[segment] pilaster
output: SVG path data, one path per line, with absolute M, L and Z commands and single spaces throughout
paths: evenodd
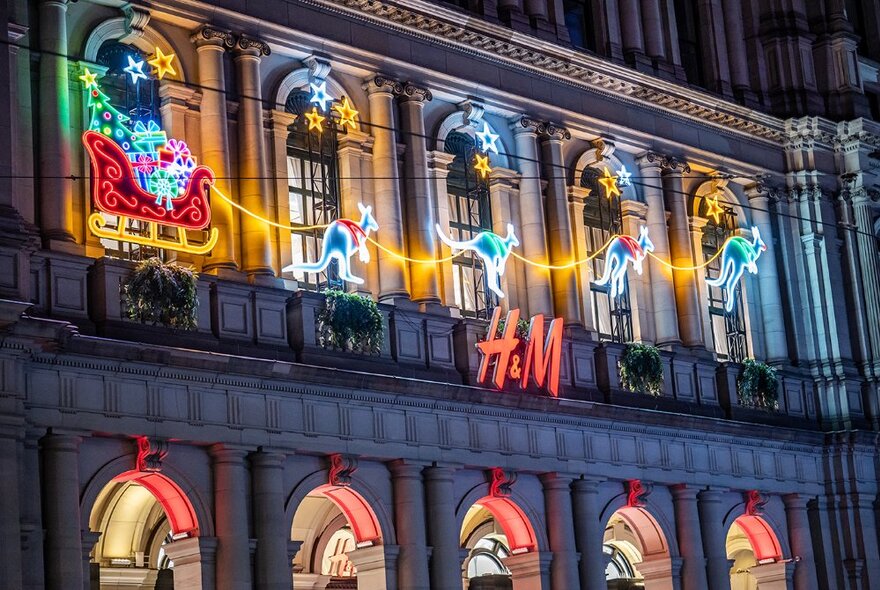
M 246 458 L 248 453 L 246 449 L 219 445 L 210 448 L 213 461 L 214 489 L 215 531 L 218 542 L 216 565 L 216 590 L 249 590 L 251 586 L 251 563 L 250 530 L 247 505 L 248 493 Z

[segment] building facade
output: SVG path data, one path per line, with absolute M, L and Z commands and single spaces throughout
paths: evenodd
M 113 0 L 15 0 L 0 8 L 9 29 L 3 51 L 0 170 L 0 446 L 0 578 L 5 589 L 359 589 L 363 590 L 880 589 L 878 502 L 880 343 L 880 7 L 869 0 L 308 0 L 120 2 Z M 497 308 L 560 321 L 559 392 L 481 382 L 481 345 Z M 124 286 L 138 263 L 155 258 L 197 270 L 194 329 L 131 320 Z M 378 303 L 382 341 L 328 341 L 327 288 L 352 291 Z M 663 370 L 658 396 L 635 392 L 619 368 L 634 343 L 656 345 Z M 779 382 L 768 399 L 746 396 L 742 376 L 753 358 L 775 369 Z M 495 373 L 514 379 L 519 373 L 496 358 Z M 539 352 L 515 362 L 553 362 Z M 615 263 L 628 271 L 602 282 Z M 330 265 L 313 264 L 327 251 L 335 257 Z

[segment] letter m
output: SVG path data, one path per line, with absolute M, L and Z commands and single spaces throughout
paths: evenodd
M 544 316 L 539 314 L 531 319 L 529 331 L 529 339 L 524 361 L 524 365 L 520 384 L 522 388 L 527 388 L 529 376 L 533 375 L 534 380 L 539 387 L 543 387 L 546 378 L 547 382 L 546 387 L 553 397 L 558 397 L 559 381 L 559 370 L 562 350 L 563 324 L 562 318 L 556 318 L 550 322 L 549 328 L 545 341 L 544 334 Z

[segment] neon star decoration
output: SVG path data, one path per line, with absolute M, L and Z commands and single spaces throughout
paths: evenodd
M 489 157 L 476 154 L 474 167 L 476 171 L 480 174 L 483 179 L 486 179 L 492 170 L 489 164 Z
M 131 75 L 132 83 L 136 84 L 141 79 L 148 79 L 147 75 L 143 71 L 144 61 L 142 60 L 136 61 L 131 55 L 127 56 L 129 64 L 123 71 Z
M 628 263 L 632 263 L 633 268 L 641 275 L 643 261 L 649 253 L 654 251 L 654 246 L 648 235 L 648 229 L 642 225 L 638 240 L 628 236 L 617 236 L 608 244 L 603 276 L 594 282 L 597 285 L 603 286 L 610 283 L 611 287 L 611 297 L 615 298 L 625 290 L 625 279 Z
M 605 196 L 609 199 L 614 195 L 620 196 L 621 192 L 618 183 L 618 176 L 611 175 L 609 170 L 606 166 L 604 170 L 604 175 L 598 178 L 598 182 L 602 185 L 605 191 Z
M 166 74 L 177 75 L 176 71 L 172 65 L 175 55 L 174 53 L 164 54 L 160 48 L 156 46 L 155 57 L 147 62 L 147 63 L 155 68 L 157 78 L 161 80 Z
M 349 219 L 338 219 L 329 224 L 324 232 L 321 257 L 316 263 L 293 264 L 283 268 L 282 272 L 295 271 L 315 273 L 322 272 L 329 266 L 332 261 L 336 259 L 340 280 L 362 285 L 365 280 L 352 274 L 350 266 L 350 258 L 357 251 L 360 261 L 366 263 L 370 262 L 370 255 L 366 245 L 371 231 L 378 231 L 378 225 L 372 214 L 372 207 L 358 204 L 361 215 L 359 223 Z
M 340 117 L 339 123 L 343 127 L 347 125 L 353 130 L 356 130 L 357 125 L 355 120 L 358 114 L 357 110 L 353 109 L 349 101 L 348 97 L 343 97 L 341 104 L 333 105 L 333 110 L 337 111 Z
M 616 173 L 618 180 L 618 187 L 629 187 L 632 183 L 631 179 L 632 173 L 627 170 L 625 165 L 621 165 L 620 169 L 616 171 Z
M 84 68 L 83 74 L 78 77 L 84 83 L 86 88 L 89 89 L 93 87 L 97 87 L 97 81 L 96 83 L 97 74 L 89 71 L 88 68 Z
M 707 279 L 706 283 L 713 287 L 721 287 L 727 291 L 725 306 L 725 311 L 729 313 L 733 310 L 735 301 L 737 283 L 746 269 L 752 274 L 757 274 L 757 268 L 756 261 L 767 248 L 760 235 L 759 228 L 752 226 L 751 231 L 753 238 L 751 242 L 740 236 L 736 236 L 728 240 L 724 245 L 721 260 L 721 271 L 718 277 L 714 279 Z
M 481 149 L 488 154 L 490 152 L 499 153 L 496 144 L 500 136 L 492 132 L 488 124 L 484 121 L 483 130 L 475 133 L 480 142 Z
M 310 102 L 316 105 L 323 111 L 327 111 L 327 102 L 333 102 L 333 97 L 326 91 L 326 81 L 324 81 L 320 84 L 310 83 L 311 95 L 309 99 Z
M 506 237 L 502 237 L 490 231 L 482 231 L 470 240 L 466 241 L 456 241 L 445 235 L 439 224 L 434 224 L 441 240 L 451 248 L 458 251 L 468 250 L 479 256 L 483 263 L 485 275 L 488 287 L 500 298 L 504 298 L 505 294 L 501 288 L 500 280 L 504 273 L 507 260 L 510 255 L 512 248 L 520 244 L 512 224 L 508 224 Z
M 306 114 L 305 117 L 308 122 L 308 130 L 310 131 L 317 130 L 320 134 L 323 130 L 322 122 L 327 118 L 319 114 L 316 107 L 313 107 L 312 111 Z
M 717 225 L 720 221 L 720 217 L 724 214 L 724 208 L 719 203 L 719 193 L 715 192 L 707 198 L 707 212 L 706 210 L 707 217 L 712 217 Z

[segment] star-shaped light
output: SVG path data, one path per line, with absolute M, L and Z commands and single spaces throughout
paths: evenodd
M 474 167 L 476 171 L 480 173 L 481 177 L 484 179 L 491 173 L 491 169 L 489 165 L 489 155 L 483 156 L 476 154 L 475 157 L 475 163 Z
M 313 107 L 312 111 L 306 114 L 305 117 L 308 122 L 308 131 L 316 130 L 321 133 L 323 130 L 322 124 L 326 117 L 320 115 L 318 112 L 316 107 Z
M 341 104 L 337 104 L 333 106 L 333 110 L 335 110 L 339 113 L 340 119 L 339 124 L 342 126 L 349 125 L 352 130 L 355 130 L 357 126 L 355 119 L 359 113 L 350 106 L 348 97 L 343 97 Z
M 493 133 L 487 123 L 484 120 L 484 125 L 483 130 L 475 133 L 480 142 L 482 150 L 487 153 L 491 152 L 498 153 L 498 147 L 495 145 L 499 138 L 499 135 Z
M 620 169 L 616 171 L 618 179 L 618 187 L 626 187 L 631 186 L 631 179 L 632 173 L 627 170 L 625 165 L 621 165 Z
M 175 55 L 174 53 L 164 54 L 160 48 L 156 46 L 155 57 L 147 62 L 147 63 L 155 68 L 157 78 L 161 80 L 166 74 L 177 75 L 176 71 L 172 65 Z
M 606 197 L 610 199 L 614 195 L 620 196 L 621 192 L 617 183 L 619 177 L 611 175 L 607 167 L 605 167 L 603 176 L 599 177 L 598 181 L 604 188 Z
M 132 56 L 127 56 L 129 65 L 123 70 L 130 75 L 131 75 L 132 83 L 137 84 L 139 79 L 148 79 L 147 75 L 143 71 L 144 61 L 142 60 L 138 61 L 134 60 Z
M 97 83 L 96 80 L 97 74 L 90 72 L 88 68 L 84 68 L 84 73 L 78 77 L 82 80 L 86 87 L 86 88 L 97 87 Z
M 327 109 L 326 103 L 334 101 L 333 97 L 328 94 L 326 90 L 326 81 L 319 84 L 310 83 L 311 94 L 309 101 L 319 106 L 322 111 L 326 111 Z
M 717 225 L 720 221 L 720 217 L 724 212 L 724 208 L 720 205 L 718 200 L 719 196 L 719 193 L 715 193 L 707 197 L 707 209 L 706 213 L 707 217 L 712 216 Z

